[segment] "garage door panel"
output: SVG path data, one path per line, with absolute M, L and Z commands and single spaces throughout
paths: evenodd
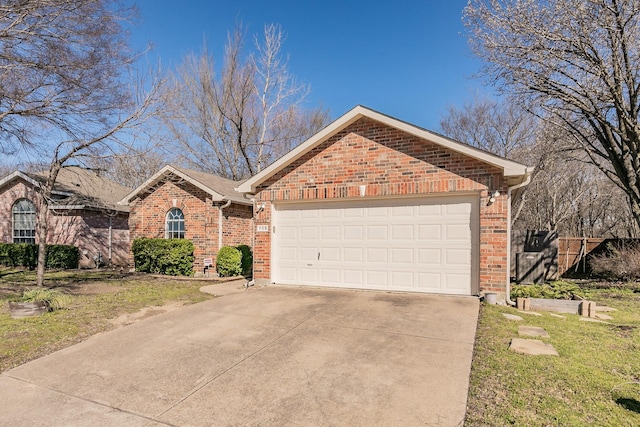
M 462 293 L 468 290 L 468 278 L 466 275 L 458 274 L 446 274 L 445 276 L 447 285 L 447 289 L 451 291 L 458 291 L 458 293 Z
M 366 286 L 376 288 L 387 288 L 389 284 L 388 272 L 383 270 L 367 270 L 366 273 Z
M 445 265 L 448 267 L 469 267 L 471 264 L 471 256 L 470 250 L 454 249 L 445 249 Z
M 391 225 L 391 238 L 394 240 L 414 240 L 414 226 L 411 224 L 400 224 L 396 225 Z
M 319 261 L 327 262 L 339 262 L 341 258 L 340 249 L 339 247 L 321 247 L 319 250 L 320 254 Z
M 294 267 L 282 267 L 280 270 L 281 280 L 288 282 L 292 282 L 297 280 L 297 271 L 298 269 Z
M 469 224 L 449 224 L 445 226 L 445 239 L 448 241 L 458 240 L 461 241 L 469 241 L 471 236 Z
M 364 226 L 360 225 L 345 225 L 343 229 L 344 237 L 345 240 L 357 240 L 361 241 L 364 237 Z
M 323 268 L 320 273 L 322 283 L 331 286 L 339 286 L 341 282 L 340 277 L 340 269 Z
M 369 225 L 366 227 L 367 235 L 367 240 L 382 240 L 386 241 L 388 238 L 388 225 Z
M 355 262 L 360 263 L 364 261 L 364 248 L 358 247 L 344 247 L 343 250 L 343 260 L 346 262 Z
M 414 206 L 395 206 L 391 208 L 391 215 L 395 218 L 408 217 L 412 217 L 415 215 L 415 211 Z
M 283 227 L 279 227 L 279 231 L 281 240 L 299 240 L 298 237 L 298 227 L 292 226 L 281 226 Z
M 438 224 L 420 224 L 417 226 L 418 232 L 417 232 L 419 240 L 430 241 L 435 241 L 440 242 L 442 239 L 442 225 Z
M 310 226 L 304 226 L 300 227 L 300 233 L 299 231 L 300 239 L 303 240 L 309 240 L 313 239 L 314 240 L 318 239 L 319 235 L 319 231 L 318 226 L 314 225 Z
M 340 227 L 338 226 L 334 226 L 328 225 L 323 227 L 322 228 L 322 239 L 325 240 L 339 240 L 340 238 Z
M 435 217 L 441 217 L 442 215 L 442 206 L 438 204 L 432 204 L 428 205 L 424 205 L 418 206 L 418 214 L 419 216 L 428 217 L 428 216 Z
M 294 247 L 284 247 L 284 245 L 281 249 L 280 258 L 284 261 L 296 261 L 298 258 L 298 248 Z
M 442 257 L 441 254 L 443 249 L 437 248 L 432 248 L 426 249 L 422 248 L 418 250 L 418 263 L 433 267 L 434 266 L 440 266 Z
M 350 208 L 344 209 L 344 217 L 347 218 L 362 218 L 364 215 L 364 209 L 359 207 L 357 208 Z
M 477 251 L 477 225 L 471 226 L 473 219 L 477 220 L 478 196 L 457 196 L 422 199 L 369 201 L 365 200 L 315 203 L 300 203 L 296 205 L 275 205 L 274 224 L 278 233 L 274 234 L 273 278 L 277 283 L 398 290 L 458 294 L 471 294 L 472 281 L 478 257 L 471 250 Z
M 388 248 L 367 248 L 366 252 L 367 256 L 366 261 L 370 263 L 386 263 L 389 261 L 388 256 Z
M 343 269 L 343 283 L 345 286 L 360 287 L 364 287 L 364 272 L 361 270 L 357 270 Z
M 414 264 L 414 254 L 415 250 L 412 248 L 390 248 L 391 256 L 391 262 L 398 264 Z
M 454 216 L 456 215 L 464 217 L 468 217 L 471 212 L 471 203 L 460 203 L 456 204 L 451 204 L 443 205 L 446 216 Z
M 318 269 L 316 268 L 307 268 L 303 267 L 299 269 L 300 282 L 304 283 L 317 284 L 319 283 L 318 278 Z
M 391 286 L 398 289 L 403 288 L 414 288 L 414 278 L 415 274 L 413 272 L 405 271 L 395 271 L 391 273 Z
M 319 252 L 317 247 L 301 247 L 299 251 L 299 260 L 304 262 L 308 262 L 317 261 L 318 259 L 318 254 Z

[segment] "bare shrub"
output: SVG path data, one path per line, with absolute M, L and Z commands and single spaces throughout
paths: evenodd
M 593 273 L 611 278 L 625 280 L 640 279 L 640 247 L 617 249 L 610 247 L 608 251 L 602 254 L 593 256 L 590 262 Z

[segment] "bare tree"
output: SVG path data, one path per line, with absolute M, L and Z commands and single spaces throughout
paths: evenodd
M 442 131 L 448 136 L 525 164 L 535 166 L 531 183 L 519 191 L 513 202 L 512 226 L 516 229 L 554 230 L 562 235 L 599 237 L 623 235 L 629 237 L 634 234 L 637 227 L 629 227 L 628 217 L 629 209 L 618 202 L 624 199 L 624 194 L 590 163 L 584 154 L 573 147 L 571 137 L 562 129 L 532 115 L 509 98 L 499 101 L 478 98 L 459 109 L 451 106 L 441 121 Z M 628 230 L 621 230 L 624 225 Z
M 132 82 L 127 72 L 135 58 L 128 49 L 127 36 L 121 24 L 135 15 L 133 9 L 121 7 L 117 0 L 43 0 L 21 1 L 5 1 L 0 7 L 0 132 L 3 153 L 33 154 L 40 159 L 49 159 L 48 175 L 40 189 L 42 197 L 38 207 L 37 234 L 39 244 L 37 284 L 43 285 L 48 207 L 59 171 L 72 159 L 80 162 L 93 151 L 114 143 L 132 145 L 143 121 L 154 113 L 154 102 L 158 85 L 156 81 Z M 146 87 L 149 91 L 141 92 L 141 87 Z
M 309 110 L 303 109 L 303 102 L 309 91 L 309 87 L 297 83 L 288 72 L 286 60 L 282 57 L 281 50 L 284 37 L 282 30 L 277 25 L 267 25 L 264 30 L 264 40 L 255 39 L 254 50 L 247 54 L 244 47 L 244 30 L 241 26 L 229 35 L 219 77 L 216 73 L 214 60 L 205 46 L 199 55 L 189 54 L 176 72 L 171 85 L 166 89 L 165 98 L 170 111 L 165 118 L 165 123 L 183 151 L 183 159 L 189 166 L 236 180 L 255 174 L 294 146 L 322 128 L 328 121 L 328 114 L 320 108 Z
M 471 0 L 464 11 L 464 21 L 471 31 L 470 44 L 477 55 L 486 61 L 484 72 L 505 91 L 513 93 L 529 103 L 531 109 L 538 111 L 565 128 L 584 151 L 588 159 L 625 192 L 636 222 L 640 225 L 640 127 L 638 120 L 640 109 L 640 2 L 633 0 Z
M 533 145 L 536 137 L 536 130 L 538 126 L 538 119 L 525 111 L 514 102 L 507 100 L 500 102 L 486 98 L 477 97 L 470 102 L 465 103 L 461 110 L 452 105 L 448 108 L 447 113 L 441 120 L 440 125 L 444 133 L 450 137 L 506 158 L 512 158 L 515 152 L 529 146 Z

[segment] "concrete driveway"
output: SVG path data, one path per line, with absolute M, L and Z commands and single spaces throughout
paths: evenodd
M 0 376 L 0 425 L 120 426 L 193 425 L 209 426 L 288 425 L 302 426 L 361 425 L 409 426 L 414 425 L 458 426 L 463 423 L 478 310 L 477 298 L 272 286 L 241 291 L 220 286 L 222 297 L 156 316 L 92 338 L 82 343 L 10 370 Z

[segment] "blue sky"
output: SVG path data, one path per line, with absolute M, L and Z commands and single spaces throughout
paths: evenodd
M 490 92 L 473 75 L 478 72 L 480 64 L 468 47 L 461 15 L 467 0 L 402 0 L 390 1 L 280 0 L 263 1 L 255 0 L 137 0 L 141 22 L 131 30 L 131 42 L 136 49 L 143 49 L 149 42 L 153 47 L 150 58 L 160 57 L 164 67 L 179 64 L 186 53 L 200 51 L 204 38 L 216 61 L 221 61 L 227 34 L 239 20 L 247 27 L 249 34 L 260 34 L 265 24 L 279 23 L 287 36 L 282 52 L 289 57 L 289 70 L 298 80 L 311 85 L 311 93 L 307 100 L 309 106 L 321 104 L 328 108 L 334 120 L 357 104 L 361 104 L 402 120 L 437 131 L 441 117 L 450 105 L 460 106 L 476 94 Z

